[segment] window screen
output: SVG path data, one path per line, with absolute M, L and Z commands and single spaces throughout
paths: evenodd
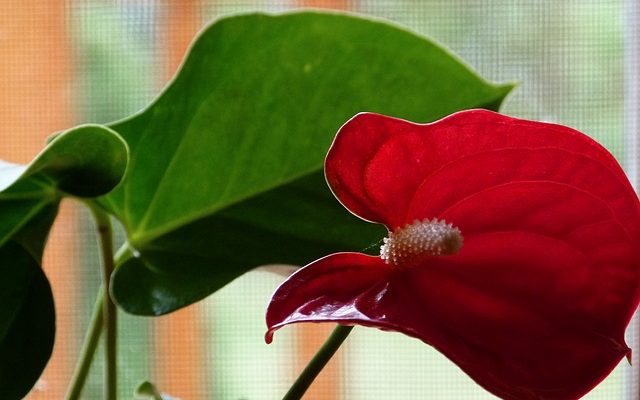
M 261 10 L 275 12 L 301 7 L 319 7 L 346 10 L 388 19 L 432 38 L 448 47 L 485 77 L 498 82 L 519 83 L 504 105 L 503 112 L 514 116 L 567 124 L 592 136 L 609 148 L 636 181 L 639 73 L 638 2 L 618 0 L 497 0 L 485 2 L 471 0 L 233 1 L 182 0 L 178 1 L 124 0 L 115 1 L 29 0 L 3 3 L 0 15 L 0 98 L 1 134 L 0 158 L 16 162 L 28 162 L 41 147 L 47 134 L 85 122 L 106 122 L 127 116 L 148 104 L 173 75 L 195 33 L 211 20 L 230 13 Z M 262 270 L 247 274 L 196 305 L 164 317 L 152 319 L 119 314 L 119 387 L 121 399 L 130 398 L 137 383 L 149 379 L 172 396 L 183 399 L 273 399 L 281 397 L 333 327 L 327 326 L 292 326 L 280 331 L 273 345 L 264 345 L 264 309 L 270 295 L 282 278 Z M 357 327 L 331 365 L 323 372 L 306 397 L 310 399 L 493 399 L 443 356 L 421 342 L 402 335 Z M 89 214 L 75 203 L 64 203 L 46 254 L 44 268 L 53 285 L 58 319 L 54 355 L 29 399 L 62 399 L 78 356 L 100 280 L 97 247 Z M 595 399 L 637 399 L 637 371 L 623 361 L 610 377 L 586 398 Z M 101 399 L 101 357 L 93 365 L 83 398 Z M 627 339 L 639 349 L 633 325 Z

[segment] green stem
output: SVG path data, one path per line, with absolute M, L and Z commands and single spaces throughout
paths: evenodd
M 109 295 L 109 285 L 110 279 L 115 267 L 113 252 L 113 236 L 112 227 L 109 215 L 97 207 L 93 206 L 90 208 L 93 213 L 97 228 L 101 251 L 103 280 L 102 289 L 104 294 L 103 299 L 103 322 L 105 334 L 105 355 L 104 400 L 117 400 L 117 347 L 116 343 L 117 335 L 117 313 L 116 308 Z
M 91 366 L 99 341 L 102 332 L 103 324 L 103 305 L 104 291 L 101 286 L 95 302 L 88 331 L 87 331 L 78 363 L 76 366 L 72 379 L 71 384 L 65 397 L 66 400 L 77 400 L 79 399 Z
M 103 312 L 105 291 L 103 287 L 100 287 L 94 306 L 89 327 L 84 340 L 79 359 L 74 372 L 65 400 L 79 400 L 87 378 L 93 360 L 96 352 L 104 324 Z M 125 243 L 118 251 L 115 256 L 115 266 L 119 265 L 132 255 L 130 248 Z
M 348 326 L 338 325 L 302 372 L 283 398 L 283 400 L 300 400 L 311 384 L 336 352 L 352 330 L 354 326 Z

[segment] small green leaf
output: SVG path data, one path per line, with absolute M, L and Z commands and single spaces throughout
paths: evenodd
M 144 400 L 170 400 L 174 399 L 174 398 L 166 394 L 160 392 L 151 382 L 145 381 L 139 385 L 135 392 L 136 398 Z
M 96 197 L 110 192 L 120 181 L 124 175 L 128 160 L 128 151 L 126 142 L 116 133 L 107 127 L 96 125 L 83 125 L 71 129 L 58 135 L 51 140 L 43 151 L 30 163 L 23 175 L 38 175 L 44 178 L 52 186 L 65 193 L 80 197 Z
M 128 151 L 126 143 L 118 134 L 108 128 L 95 125 L 86 125 L 71 129 L 58 135 L 48 143 L 44 150 L 28 165 L 17 165 L 0 162 L 0 245 L 10 238 L 23 227 L 47 209 L 56 208 L 61 197 L 67 195 L 82 197 L 95 197 L 109 192 L 119 183 L 125 172 L 128 160 Z M 39 247 L 32 243 L 24 243 L 28 247 Z M 46 237 L 39 237 L 41 242 Z M 47 225 L 43 230 L 48 231 Z
M 0 163 L 0 399 L 18 399 L 23 397 L 36 382 L 51 354 L 55 329 L 55 319 L 52 294 L 46 277 L 40 266 L 47 236 L 57 212 L 60 199 L 64 196 L 92 197 L 106 193 L 114 188 L 124 176 L 128 158 L 128 150 L 125 142 L 113 131 L 105 127 L 86 125 L 58 134 L 28 166 Z
M 159 392 L 151 382 L 146 381 L 141 383 L 137 389 L 135 393 L 137 397 L 141 399 L 156 400 L 163 400 L 162 396 Z
M 359 111 L 371 111 L 426 122 L 465 108 L 498 106 L 511 87 L 488 84 L 445 50 L 422 37 L 382 22 L 336 13 L 304 12 L 281 15 L 249 14 L 220 20 L 205 30 L 195 42 L 177 77 L 154 103 L 139 114 L 110 126 L 124 137 L 131 150 L 131 165 L 122 184 L 101 201 L 122 221 L 138 257 L 121 265 L 114 275 L 111 288 L 118 304 L 131 313 L 151 315 L 163 314 L 199 300 L 250 269 L 266 263 L 304 264 L 330 252 L 365 249 L 382 238 L 384 229 L 361 223 L 338 204 L 324 183 L 322 171 L 324 157 L 339 126 Z

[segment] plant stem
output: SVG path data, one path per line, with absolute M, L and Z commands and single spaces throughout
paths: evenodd
M 104 294 L 103 299 L 103 322 L 105 334 L 105 364 L 104 387 L 104 400 L 116 400 L 117 396 L 117 349 L 116 345 L 117 333 L 117 317 L 116 308 L 109 295 L 109 285 L 110 279 L 115 267 L 113 252 L 113 238 L 112 227 L 109 215 L 95 206 L 90 206 L 96 222 L 102 259 L 102 264 L 103 282 L 102 289 Z
M 89 327 L 84 340 L 78 363 L 76 366 L 70 386 L 65 397 L 66 400 L 77 400 L 79 399 L 92 363 L 99 341 L 102 332 L 103 324 L 103 305 L 104 291 L 102 286 L 98 293 L 94 306 Z
M 105 291 L 103 287 L 101 286 L 97 295 L 89 326 L 82 347 L 79 360 L 76 366 L 65 400 L 79 400 L 87 378 L 97 348 L 104 324 L 103 312 Z M 115 256 L 115 265 L 117 266 L 123 261 L 131 256 L 131 250 L 125 243 L 118 251 Z
M 352 330 L 354 326 L 348 326 L 338 325 L 334 330 L 329 337 L 308 364 L 283 398 L 283 400 L 300 400 L 311 384 L 336 352 Z

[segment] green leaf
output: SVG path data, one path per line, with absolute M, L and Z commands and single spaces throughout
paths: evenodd
M 98 125 L 82 125 L 64 132 L 54 137 L 40 154 L 31 162 L 22 176 L 31 176 L 36 175 L 42 178 L 51 186 L 69 195 L 92 198 L 108 193 L 120 182 L 125 172 L 128 160 L 128 151 L 126 142 L 114 131 L 106 127 Z
M 146 381 L 141 383 L 137 389 L 135 393 L 137 398 L 152 400 L 163 400 L 162 396 L 156 388 L 151 382 Z
M 56 135 L 29 165 L 17 165 L 0 162 L 0 399 L 19 399 L 26 395 L 37 380 L 51 355 L 55 329 L 55 319 L 52 294 L 46 277 L 40 266 L 46 239 L 57 212 L 60 199 L 64 196 L 91 197 L 107 193 L 118 184 L 125 172 L 128 156 L 127 144 L 113 131 L 105 127 L 86 125 Z
M 128 160 L 128 151 L 126 143 L 118 134 L 108 128 L 95 125 L 86 125 L 71 129 L 55 136 L 40 154 L 28 165 L 17 165 L 0 161 L 0 245 L 11 238 L 23 227 L 43 213 L 48 214 L 47 210 L 56 209 L 61 196 L 95 197 L 109 192 L 119 183 L 125 172 Z M 24 245 L 35 250 L 38 258 L 50 223 L 38 231 L 33 239 L 24 238 Z
M 136 398 L 140 399 L 153 400 L 170 400 L 174 399 L 174 398 L 166 394 L 160 392 L 151 382 L 145 381 L 139 385 L 135 392 Z
M 52 293 L 48 282 L 38 263 L 26 249 L 11 240 L 0 248 L 0 314 L 0 399 L 21 399 L 26 395 L 38 379 L 52 352 L 55 328 L 55 319 Z
M 268 263 L 304 264 L 331 252 L 366 249 L 383 237 L 385 229 L 361 222 L 338 204 L 325 185 L 322 170 L 324 157 L 339 126 L 356 113 L 368 110 L 417 121 L 430 121 L 464 108 L 497 107 L 512 87 L 491 85 L 483 80 L 445 50 L 426 39 L 389 24 L 348 15 L 316 12 L 302 12 L 282 15 L 249 14 L 220 20 L 205 30 L 195 42 L 178 75 L 155 102 L 139 114 L 110 126 L 124 137 L 131 150 L 131 165 L 122 184 L 101 201 L 123 222 L 136 257 L 124 262 L 112 277 L 112 294 L 121 307 L 134 314 L 161 315 L 203 298 L 251 268 Z

